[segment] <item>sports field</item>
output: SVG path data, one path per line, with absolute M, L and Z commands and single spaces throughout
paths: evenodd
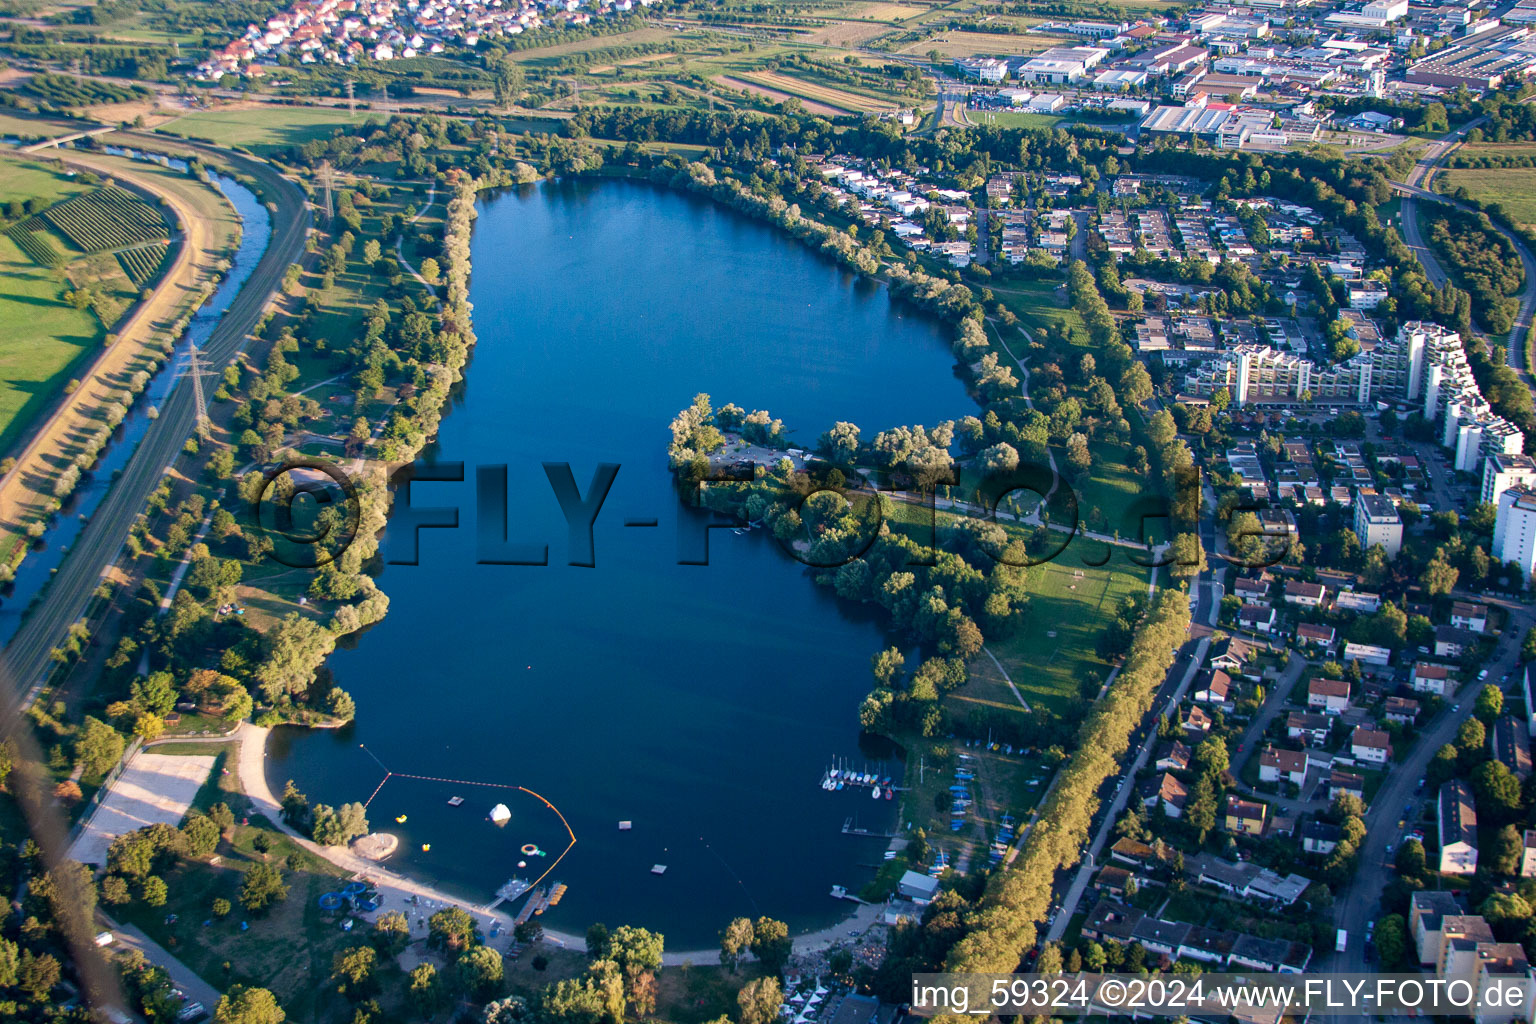
M 1096 647 L 1103 630 L 1114 621 L 1125 598 L 1146 591 L 1148 570 L 1130 565 L 1122 551 L 1116 551 L 1102 568 L 1083 565 L 1081 554 L 1098 545 L 1076 539 L 1058 559 L 1029 569 L 1029 600 L 1022 626 L 1009 635 L 987 643 L 1028 703 L 1056 712 L 1081 699 L 1086 682 L 1101 683 L 1111 667 L 1096 656 Z

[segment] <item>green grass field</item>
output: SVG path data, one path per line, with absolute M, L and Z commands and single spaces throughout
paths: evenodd
M 22 138 L 49 138 L 66 134 L 77 129 L 66 121 L 37 117 L 24 117 L 5 112 L 0 112 L 0 137 L 11 136 Z
M 1475 200 L 1486 203 L 1499 203 L 1510 217 L 1521 224 L 1536 225 L 1536 168 L 1453 168 L 1438 172 L 1437 180 L 1442 181 L 1452 190 L 1465 187 Z
M 1064 324 L 1071 332 L 1074 345 L 1088 345 L 1087 329 L 1080 315 L 1075 310 L 1065 306 L 1057 294 L 1058 280 L 1011 280 L 1000 274 L 987 284 L 998 298 L 1018 317 L 1025 328 L 1031 331 L 1043 330 L 1055 324 Z
M 318 139 L 329 138 L 336 129 L 355 130 L 367 120 L 369 112 L 360 110 L 351 118 L 345 110 L 273 105 L 255 109 L 193 112 L 162 125 L 160 130 L 168 134 L 207 139 L 221 146 L 242 146 L 261 156 Z
M 1124 598 L 1146 591 L 1148 571 L 1132 565 L 1117 551 L 1103 567 L 1084 566 L 1075 552 L 1088 550 L 1076 541 L 1057 559 L 1029 569 L 1029 602 L 1022 627 L 1009 636 L 993 640 L 988 644 L 1027 701 L 1056 712 L 1081 699 L 1083 680 L 1102 682 L 1110 667 L 1096 656 L 1096 644 L 1104 628 L 1112 622 Z
M 69 284 L 59 271 L 42 268 L 24 255 L 10 238 L 0 237 L 0 321 L 9 326 L 0 342 L 0 453 L 10 448 L 36 415 L 40 414 L 64 386 L 77 364 L 98 346 L 105 332 L 89 309 L 76 309 L 62 298 Z M 87 191 L 84 186 L 38 163 L 0 160 L 0 204 L 11 199 L 41 198 L 50 204 Z
M 1005 128 L 1050 128 L 1063 121 L 1064 117 L 1059 115 L 1031 113 L 1022 111 L 1000 110 L 967 110 L 965 118 L 975 124 L 994 125 Z

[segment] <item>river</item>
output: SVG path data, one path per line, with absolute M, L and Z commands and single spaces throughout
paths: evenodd
M 115 481 L 115 475 L 127 464 L 151 423 L 149 410 L 161 407 L 184 378 L 191 346 L 204 344 L 258 264 L 271 237 L 270 213 L 252 192 L 232 178 L 209 171 L 208 181 L 224 195 L 241 219 L 241 236 L 228 270 L 210 296 L 195 310 L 173 353 L 149 381 L 82 482 L 20 564 L 0 606 L 0 645 L 9 642 L 19 629 L 31 602 L 37 599 Z M 104 147 L 106 153 L 155 162 L 183 171 L 187 166 L 184 161 L 117 147 Z
M 771 914 L 799 933 L 830 924 L 845 911 L 829 888 L 864 885 L 886 842 L 839 834 L 846 818 L 879 832 L 893 829 L 896 804 L 856 792 L 826 793 L 816 783 L 834 757 L 900 775 L 889 751 L 861 750 L 856 709 L 870 685 L 869 657 L 889 642 L 873 615 L 841 604 L 766 535 L 711 531 L 709 566 L 678 565 L 679 528 L 697 525 L 677 499 L 666 464 L 667 422 L 698 392 L 774 413 L 807 448 L 838 418 L 865 430 L 958 418 L 975 410 L 954 370 L 946 325 L 891 300 L 883 287 L 851 276 L 772 228 L 707 201 L 633 182 L 549 183 L 484 199 L 473 234 L 471 290 L 478 346 L 427 459 L 465 463 L 465 483 L 415 483 L 413 505 L 458 507 L 460 528 L 421 530 L 419 565 L 388 565 L 379 580 L 393 602 L 386 619 L 336 652 L 329 664 L 360 708 L 355 724 L 335 732 L 281 730 L 273 738 L 267 770 L 275 792 L 293 777 L 314 803 L 365 800 L 392 770 L 368 808 L 371 823 L 404 839 L 391 865 L 481 902 L 512 875 L 535 879 L 570 843 L 558 817 L 525 792 L 470 785 L 479 782 L 526 786 L 559 807 L 578 840 L 547 879 L 569 883 L 567 896 L 542 919 L 550 927 L 578 933 L 593 921 L 658 928 L 673 949 L 711 946 L 731 916 Z M 549 566 L 475 565 L 475 466 L 508 465 L 510 539 L 548 544 Z M 541 462 L 568 462 L 583 493 L 600 461 L 621 467 L 595 525 L 595 567 L 571 567 L 566 527 Z M 513 812 L 503 829 L 486 820 L 497 801 Z

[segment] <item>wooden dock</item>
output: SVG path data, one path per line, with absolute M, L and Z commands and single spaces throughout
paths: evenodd
M 854 818 L 850 817 L 845 820 L 841 830 L 842 834 L 861 837 L 872 837 L 889 839 L 897 837 L 900 833 L 872 830 L 854 825 Z
M 492 913 L 502 902 L 515 900 L 527 892 L 530 887 L 529 883 L 522 879 L 514 878 L 509 880 L 496 891 L 496 898 L 481 908 L 482 913 Z

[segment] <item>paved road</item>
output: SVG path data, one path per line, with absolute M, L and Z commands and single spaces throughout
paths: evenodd
M 1401 196 L 1402 232 L 1404 242 L 1413 249 L 1432 283 L 1443 288 L 1450 279 L 1435 255 L 1425 243 L 1420 230 L 1418 203 L 1422 201 L 1439 202 L 1466 210 L 1475 210 L 1471 206 L 1428 190 L 1439 163 L 1462 142 L 1467 133 L 1484 122 L 1486 118 L 1477 118 L 1437 140 L 1427 148 L 1402 182 L 1393 182 Z M 1522 239 L 1496 223 L 1493 227 L 1513 245 L 1523 264 L 1525 285 L 1520 297 L 1519 309 L 1506 341 L 1507 365 L 1525 376 L 1530 370 L 1525 364 L 1525 339 L 1536 311 L 1536 259 Z
M 1229 770 L 1233 776 L 1240 778 L 1244 767 L 1254 754 L 1272 722 L 1279 713 L 1287 708 L 1291 691 L 1306 669 L 1308 661 L 1292 653 L 1282 673 L 1273 683 L 1263 706 L 1243 734 L 1237 750 L 1231 754 Z
M 1100 811 L 1102 819 L 1046 935 L 1046 941 L 1060 941 L 1098 866 L 1098 859 L 1111 834 L 1112 829 L 1134 790 L 1136 777 L 1160 742 L 1155 724 L 1157 718 L 1173 712 L 1203 664 L 1210 644 L 1208 635 L 1186 644 L 1167 674 L 1141 727 L 1142 740 L 1135 757 L 1123 772 L 1114 796 L 1107 808 Z M 1196 603 L 1191 622 L 1215 624 L 1219 607 L 1219 587 L 1202 580 L 1195 587 Z
M 174 987 L 186 995 L 188 1003 L 201 1003 L 210 1014 L 216 1009 L 221 993 L 166 950 L 151 939 L 135 926 L 117 924 L 103 913 L 102 918 L 116 937 L 113 949 L 135 949 L 141 952 L 149 962 L 166 970 Z
M 191 388 L 179 387 L 172 394 L 45 590 L 0 656 L 0 677 L 10 682 L 14 692 L 0 695 L 7 710 L 14 711 L 51 667 L 50 654 L 70 625 L 83 615 L 104 572 L 114 562 L 133 523 L 193 432 L 195 417 Z M 285 269 L 302 255 L 310 218 L 302 192 L 269 166 L 222 150 L 126 131 L 118 137 L 126 144 L 157 151 L 196 151 L 225 162 L 267 186 L 268 198 L 278 206 L 272 217 L 273 235 L 254 273 L 219 321 L 202 352 L 216 371 L 222 369 L 240 350 L 271 296 L 277 291 Z
M 1380 894 L 1394 873 L 1387 861 L 1386 846 L 1398 838 L 1395 820 L 1401 816 L 1404 805 L 1414 801 L 1418 779 L 1425 775 L 1429 762 L 1440 747 L 1453 740 L 1462 722 L 1471 716 L 1478 683 L 1466 684 L 1458 695 L 1461 711 L 1444 711 L 1435 722 L 1423 731 L 1409 756 L 1392 769 L 1365 816 L 1366 837 L 1359 854 L 1358 869 L 1350 885 L 1339 893 L 1334 909 L 1334 924 L 1350 933 L 1347 952 L 1333 954 L 1320 963 L 1317 969 L 1342 972 L 1362 972 L 1370 970 L 1364 959 L 1364 933 L 1367 922 L 1377 919 Z M 1508 673 L 1517 665 L 1521 641 L 1532 620 L 1532 610 L 1522 604 L 1469 594 L 1455 596 L 1501 606 L 1511 617 L 1488 664 L 1489 680 L 1502 686 Z

